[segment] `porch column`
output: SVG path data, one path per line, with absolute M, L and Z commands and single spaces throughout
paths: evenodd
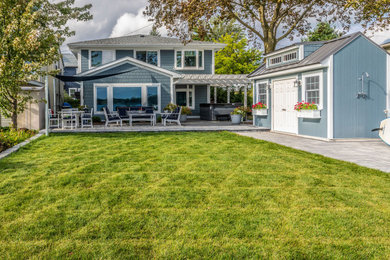
M 211 97 L 210 92 L 210 85 L 207 85 L 207 103 L 210 104 L 210 95 Z
M 245 84 L 244 89 L 244 106 L 247 107 L 247 87 Z
M 214 86 L 214 104 L 218 103 L 217 102 L 217 86 Z
M 230 87 L 227 87 L 227 103 L 230 103 Z

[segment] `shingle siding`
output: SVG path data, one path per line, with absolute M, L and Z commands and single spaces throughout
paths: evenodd
M 93 107 L 94 103 L 94 92 L 93 87 L 94 83 L 105 83 L 109 84 L 120 83 L 138 83 L 142 84 L 153 83 L 161 83 L 161 108 L 163 109 L 170 101 L 170 77 L 168 76 L 137 67 L 131 64 L 125 64 L 101 73 L 108 74 L 126 71 L 130 70 L 130 72 L 115 76 L 107 78 L 97 80 L 89 81 L 84 82 L 84 102 L 87 107 Z
M 205 84 L 204 86 L 198 85 L 199 86 L 195 86 L 195 110 L 192 111 L 192 115 L 195 116 L 199 116 L 200 114 L 200 104 L 207 103 L 207 87 Z
M 204 53 L 204 69 L 202 70 L 175 70 L 175 55 L 174 50 L 161 50 L 160 53 L 160 60 L 161 58 L 160 64 L 162 68 L 181 74 L 212 74 L 212 51 L 210 50 L 205 50 Z
M 384 111 L 386 108 L 386 53 L 368 40 L 363 37 L 359 37 L 334 55 L 334 138 L 377 138 L 378 134 L 370 130 L 378 127 L 380 122 L 385 116 Z M 365 79 L 365 83 L 364 92 L 368 94 L 368 98 L 357 98 L 357 94 L 361 87 L 361 82 L 359 79 L 364 72 L 368 72 L 370 76 L 369 80 Z
M 89 70 L 89 50 L 81 50 L 81 72 L 83 72 Z
M 126 57 L 133 57 L 134 53 L 134 51 L 132 50 L 116 50 L 116 60 Z

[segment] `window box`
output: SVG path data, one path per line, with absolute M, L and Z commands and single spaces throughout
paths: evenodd
M 255 116 L 267 116 L 268 114 L 268 109 L 253 109 L 252 111 L 252 115 Z
M 301 111 L 297 111 L 297 117 L 300 118 L 306 118 L 317 119 L 321 118 L 321 111 L 319 110 L 299 110 Z

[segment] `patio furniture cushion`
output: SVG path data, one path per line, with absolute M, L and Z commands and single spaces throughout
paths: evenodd
M 128 113 L 127 115 L 128 108 L 126 107 L 117 107 L 117 110 L 119 117 L 123 119 L 124 118 L 129 118 Z

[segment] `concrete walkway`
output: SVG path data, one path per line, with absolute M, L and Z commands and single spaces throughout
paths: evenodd
M 358 164 L 366 167 L 380 170 L 386 172 L 390 172 L 390 146 L 387 145 L 379 140 L 359 141 L 330 141 L 330 142 L 311 139 L 296 136 L 267 132 L 237 132 L 237 134 L 263 140 L 268 141 L 301 150 L 322 155 L 328 157 Z

